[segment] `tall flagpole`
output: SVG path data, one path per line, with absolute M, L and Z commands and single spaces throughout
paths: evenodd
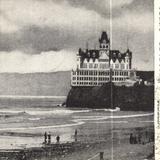
M 110 87 L 111 91 L 111 98 L 110 96 L 111 102 L 111 109 L 113 109 L 113 92 L 112 79 L 112 75 L 113 71 L 112 73 L 112 68 L 110 68 L 110 85 L 111 89 Z

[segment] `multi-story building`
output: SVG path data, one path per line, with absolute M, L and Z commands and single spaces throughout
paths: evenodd
M 99 49 L 90 49 L 86 48 L 85 50 L 79 49 L 77 56 L 77 66 L 75 70 L 72 70 L 71 75 L 71 85 L 74 86 L 98 86 L 108 82 L 111 81 L 115 83 L 120 83 L 124 82 L 129 79 L 135 79 L 136 77 L 136 72 L 132 67 L 132 53 L 129 49 L 124 53 L 122 53 L 118 50 L 110 50 L 110 41 L 106 32 L 102 32 L 101 36 L 99 40 Z

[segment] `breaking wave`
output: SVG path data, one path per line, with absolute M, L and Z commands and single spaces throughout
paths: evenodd
M 76 122 L 77 121 L 90 121 L 90 120 L 94 121 L 101 120 L 114 119 L 129 118 L 142 117 L 147 116 L 151 116 L 155 114 L 153 113 L 148 113 L 144 114 L 140 114 L 126 115 L 114 116 L 116 115 L 102 116 L 74 116 Z
M 112 116 L 113 115 L 107 116 L 74 116 L 72 120 L 73 123 L 62 124 L 58 125 L 41 126 L 28 127 L 10 128 L 0 128 L 0 131 L 6 131 L 10 130 L 8 131 L 19 130 L 27 130 L 44 129 L 60 128 L 69 127 L 81 125 L 86 123 L 86 121 L 97 121 L 101 120 L 114 119 L 133 118 L 138 117 L 151 116 L 155 114 L 153 113 L 147 113 L 145 114 L 138 114 L 128 115 Z M 36 120 L 38 119 L 33 119 Z
M 5 131 L 12 130 L 10 131 L 17 130 L 30 130 L 41 129 L 45 129 L 60 128 L 69 127 L 81 125 L 85 123 L 85 122 L 80 121 L 76 123 L 64 124 L 59 125 L 45 126 L 40 126 L 30 127 L 26 127 L 16 128 L 18 127 L 14 128 L 0 128 L 0 131 Z
M 0 114 L 8 114 L 15 115 L 13 114 L 18 115 L 22 115 L 26 114 L 31 115 L 50 115 L 48 114 L 63 115 L 77 113 L 83 113 L 92 111 L 90 110 L 69 110 L 59 109 L 55 109 L 53 110 L 28 110 L 24 111 L 10 110 L 2 110 L 1 109 Z
M 28 120 L 35 121 L 40 120 L 40 118 L 28 118 Z

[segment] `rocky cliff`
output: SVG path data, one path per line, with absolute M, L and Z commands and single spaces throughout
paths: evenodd
M 110 83 L 105 84 L 105 85 L 97 87 L 72 87 L 72 88 L 69 93 L 66 102 L 66 106 L 69 107 L 90 108 L 110 108 L 111 106 L 111 102 L 113 102 L 113 107 L 118 107 L 122 110 L 143 111 L 153 111 L 154 109 L 154 86 L 137 85 L 131 86 L 133 87 L 120 86 L 116 86 L 112 83 L 112 93 L 111 90 L 111 83 Z M 113 92 L 113 96 L 111 96 L 112 94 Z

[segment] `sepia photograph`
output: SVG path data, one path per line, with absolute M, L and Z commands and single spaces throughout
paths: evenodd
M 155 96 L 154 89 L 155 85 L 154 66 L 154 0 L 0 0 L 0 160 L 155 160 L 155 145 L 154 108 Z

